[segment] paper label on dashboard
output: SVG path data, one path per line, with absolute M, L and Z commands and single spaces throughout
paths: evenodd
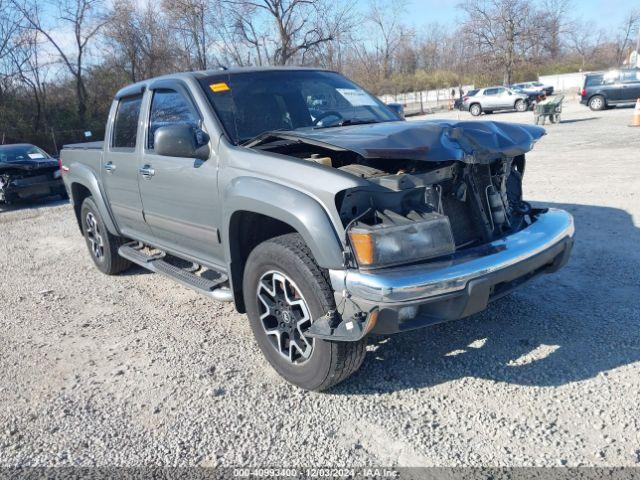
M 39 153 L 29 153 L 28 155 L 30 159 L 41 159 L 46 157 L 43 154 Z
M 337 91 L 353 106 L 376 106 L 378 105 L 374 98 L 373 98 L 363 90 L 358 89 L 338 88 Z

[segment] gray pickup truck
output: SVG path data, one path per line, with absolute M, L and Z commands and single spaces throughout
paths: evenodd
M 472 315 L 538 274 L 556 271 L 567 262 L 573 243 L 573 218 L 563 210 L 534 208 L 521 197 L 526 154 L 545 133 L 540 127 L 495 122 L 405 121 L 400 114 L 336 72 L 313 69 L 291 68 L 252 68 L 175 74 L 140 82 L 117 92 L 108 118 L 105 142 L 67 145 L 61 153 L 63 177 L 79 224 L 96 267 L 106 274 L 116 274 L 135 264 L 165 275 L 216 300 L 234 302 L 238 311 L 247 313 L 258 346 L 279 375 L 302 388 L 317 390 L 329 388 L 356 372 L 364 359 L 368 334 L 388 335 Z

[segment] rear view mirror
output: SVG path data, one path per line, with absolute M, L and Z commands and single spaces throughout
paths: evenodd
M 188 125 L 170 125 L 159 127 L 154 134 L 154 149 L 156 154 L 165 156 L 200 159 L 201 160 L 207 160 L 210 154 L 209 143 L 209 136 L 203 131 Z
M 404 109 L 402 105 L 398 103 L 391 103 L 387 104 L 387 108 L 388 107 L 397 114 L 399 118 L 404 119 L 405 117 L 404 113 Z

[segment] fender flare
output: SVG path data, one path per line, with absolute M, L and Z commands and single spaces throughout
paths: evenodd
M 84 164 L 76 162 L 72 164 L 70 170 L 72 173 L 66 175 L 67 177 L 65 180 L 69 183 L 70 197 L 75 205 L 76 200 L 73 195 L 73 184 L 78 184 L 88 189 L 109 232 L 115 235 L 120 235 L 117 227 L 114 221 L 109 208 L 105 201 L 104 193 L 93 170 Z
M 233 179 L 223 193 L 223 203 L 224 207 L 222 237 L 226 257 L 231 263 L 231 248 L 230 243 L 234 240 L 229 238 L 230 224 L 233 214 L 239 211 L 245 211 L 264 215 L 288 224 L 302 236 L 319 266 L 325 268 L 342 268 L 343 262 L 342 244 L 327 211 L 313 198 L 295 189 L 268 180 L 252 177 L 238 177 Z

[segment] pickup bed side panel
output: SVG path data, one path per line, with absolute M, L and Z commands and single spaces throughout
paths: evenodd
M 313 199 L 307 195 L 291 188 L 263 179 L 248 177 L 237 177 L 230 182 L 223 195 L 224 201 L 223 237 L 226 259 L 231 259 L 229 232 L 230 219 L 235 211 L 246 211 L 265 215 L 288 224 L 302 236 L 309 247 L 317 263 L 323 268 L 341 268 L 343 263 L 341 243 L 325 210 Z
M 81 185 L 89 190 L 93 199 L 97 206 L 100 214 L 109 232 L 115 235 L 119 234 L 118 230 L 111 214 L 110 210 L 105 202 L 104 192 L 99 181 L 97 172 L 100 171 L 102 152 L 97 150 L 63 150 L 61 159 L 64 166 L 69 167 L 69 172 L 62 176 L 70 194 L 72 194 L 72 187 L 74 183 Z M 77 200 L 71 195 L 69 195 L 73 202 Z

